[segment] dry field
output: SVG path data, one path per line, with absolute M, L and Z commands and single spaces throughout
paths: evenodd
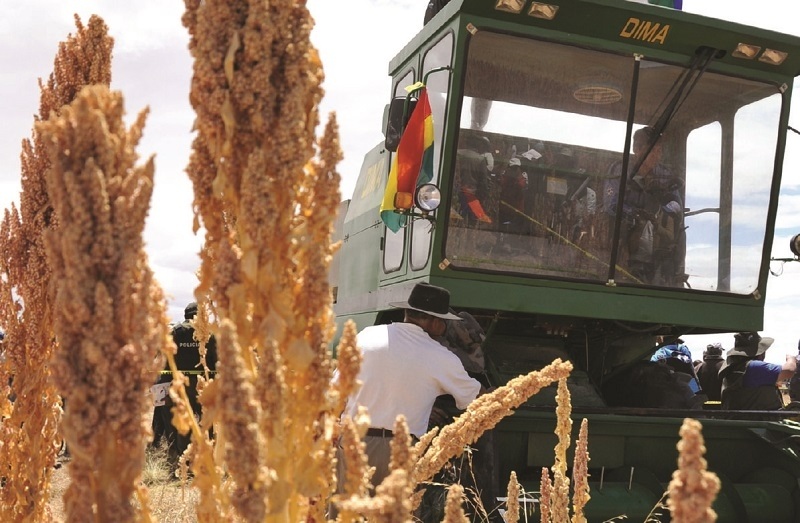
M 149 491 L 151 506 L 151 514 L 155 521 L 162 523 L 193 523 L 198 521 L 195 509 L 199 495 L 196 489 L 191 488 L 191 480 L 185 485 L 171 473 L 171 467 L 167 460 L 166 448 L 161 447 L 147 449 L 145 466 L 143 472 L 143 480 Z M 70 481 L 68 469 L 70 458 L 62 452 L 58 457 L 57 466 L 51 477 L 52 481 L 49 507 L 56 521 L 65 521 L 66 515 L 62 497 L 68 486 Z

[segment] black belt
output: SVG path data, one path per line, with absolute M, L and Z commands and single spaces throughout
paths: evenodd
M 388 429 L 372 428 L 368 428 L 367 433 L 366 431 L 366 436 L 376 437 L 389 438 L 393 438 L 393 432 Z
M 366 435 L 372 437 L 389 438 L 393 438 L 393 431 L 388 429 L 372 428 L 368 428 Z M 416 435 L 410 434 L 413 444 L 420 440 L 415 436 Z

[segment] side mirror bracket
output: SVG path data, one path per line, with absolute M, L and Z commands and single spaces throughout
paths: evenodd
M 409 97 L 396 97 L 387 105 L 388 113 L 386 117 L 385 133 L 385 146 L 388 151 L 396 152 L 404 130 L 413 111 L 416 106 L 417 100 Z

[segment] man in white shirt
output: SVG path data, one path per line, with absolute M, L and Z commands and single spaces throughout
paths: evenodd
M 412 291 L 407 302 L 389 304 L 405 310 L 405 322 L 371 326 L 364 329 L 357 335 L 357 345 L 364 356 L 358 378 L 363 385 L 348 398 L 342 417 L 354 417 L 359 406 L 367 407 L 371 420 L 371 425 L 365 437 L 366 451 L 370 466 L 376 467 L 371 485 L 378 486 L 389 473 L 390 445 L 394 424 L 398 415 L 404 415 L 411 435 L 418 438 L 427 431 L 429 417 L 436 397 L 445 393 L 454 397 L 458 409 L 464 409 L 481 393 L 481 384 L 469 376 L 458 357 L 431 337 L 443 335 L 446 327 L 445 320 L 462 320 L 449 312 L 449 293 L 446 289 L 425 283 L 418 283 Z M 344 466 L 342 453 L 337 448 L 337 475 L 340 489 L 344 481 Z

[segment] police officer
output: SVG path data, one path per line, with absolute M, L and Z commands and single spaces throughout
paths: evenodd
M 172 329 L 171 334 L 177 349 L 175 356 L 176 367 L 186 375 L 189 383 L 186 387 L 186 392 L 194 414 L 199 417 L 201 413 L 201 407 L 197 399 L 197 383 L 198 375 L 203 373 L 200 351 L 200 342 L 194 338 L 195 330 L 192 322 L 197 313 L 197 302 L 191 302 L 185 307 L 184 316 L 184 321 L 176 324 Z M 164 418 L 164 435 L 167 440 L 171 457 L 176 458 L 183 454 L 190 440 L 190 433 L 182 436 L 172 424 L 171 419 L 171 412 L 172 402 L 168 395 L 161 414 Z M 217 359 L 215 338 L 211 336 L 206 345 L 206 364 L 210 371 L 214 371 Z M 162 374 L 161 383 L 172 381 L 172 373 L 166 372 Z M 165 366 L 165 371 L 170 371 L 169 367 Z

